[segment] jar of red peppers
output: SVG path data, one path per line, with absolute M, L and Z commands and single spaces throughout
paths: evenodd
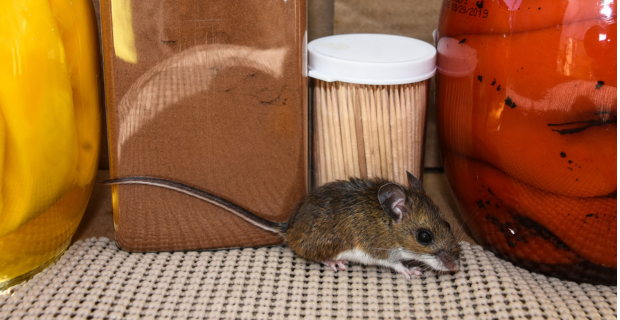
M 444 0 L 437 35 L 438 65 L 437 91 L 438 125 L 445 170 L 464 219 L 477 240 L 495 253 L 516 264 L 537 272 L 581 282 L 616 284 L 617 261 L 617 12 L 615 0 Z

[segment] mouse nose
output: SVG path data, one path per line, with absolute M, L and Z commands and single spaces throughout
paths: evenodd
M 450 266 L 451 271 L 456 271 L 460 270 L 460 265 L 459 261 L 455 261 L 455 263 L 454 264 Z
M 446 250 L 441 250 L 436 253 L 438 258 L 444 265 L 447 268 L 452 271 L 458 271 L 460 266 L 459 259 Z

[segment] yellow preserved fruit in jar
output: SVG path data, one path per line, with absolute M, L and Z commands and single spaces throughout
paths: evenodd
M 66 249 L 82 217 L 91 193 L 97 168 L 100 131 L 101 75 L 96 23 L 92 2 L 85 0 L 8 0 L 0 3 L 0 291 L 52 261 Z

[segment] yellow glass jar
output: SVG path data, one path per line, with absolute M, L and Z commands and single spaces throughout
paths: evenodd
M 87 0 L 11 0 L 0 2 L 0 291 L 30 277 L 60 256 L 70 243 L 72 236 L 79 224 L 91 193 L 97 169 L 100 131 L 101 75 L 96 22 L 92 3 Z

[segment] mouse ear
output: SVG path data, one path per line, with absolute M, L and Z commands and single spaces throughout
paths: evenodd
M 378 194 L 378 198 L 383 209 L 386 214 L 397 223 L 400 223 L 405 216 L 409 214 L 405 204 L 406 200 L 406 196 L 404 190 L 398 184 L 389 183 L 382 186 L 379 190 Z
M 408 184 L 410 189 L 420 191 L 424 191 L 423 187 L 422 182 L 413 175 L 413 174 L 408 171 L 407 172 Z

